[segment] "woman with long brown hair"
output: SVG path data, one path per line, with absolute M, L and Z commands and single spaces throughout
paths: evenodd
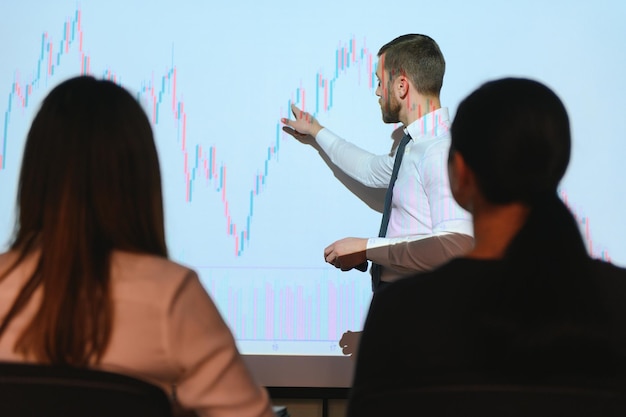
M 10 249 L 0 257 L 0 360 L 33 362 L 98 368 L 143 378 L 168 390 L 175 386 L 178 402 L 202 415 L 221 416 L 273 416 L 266 392 L 254 383 L 236 348 L 233 337 L 194 271 L 167 259 L 159 162 L 150 124 L 142 108 L 130 93 L 113 83 L 88 77 L 77 77 L 61 83 L 47 96 L 33 122 L 26 141 L 18 189 L 16 226 Z

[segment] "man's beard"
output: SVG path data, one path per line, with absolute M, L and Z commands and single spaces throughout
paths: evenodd
M 399 118 L 399 114 L 401 109 L 402 104 L 396 100 L 393 95 L 389 95 L 387 102 L 381 107 L 382 117 L 384 123 L 398 123 L 400 122 Z

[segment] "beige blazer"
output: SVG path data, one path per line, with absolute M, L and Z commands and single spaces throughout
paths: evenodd
M 194 271 L 166 259 L 146 255 L 115 252 L 112 257 L 111 279 L 114 310 L 114 322 L 109 346 L 97 368 L 131 375 L 159 385 L 170 394 L 175 395 L 182 406 L 196 411 L 200 416 L 273 416 L 266 391 L 255 383 L 238 352 L 232 335 Z M 14 353 L 13 347 L 22 330 L 31 320 L 41 300 L 41 291 L 37 290 L 26 309 L 12 321 L 0 339 L 0 361 L 34 361 Z M 37 255 L 31 255 L 0 283 L 0 318 L 5 315 L 25 281 L 35 266 Z M 17 254 L 10 252 L 0 255 L 0 273 L 5 272 Z

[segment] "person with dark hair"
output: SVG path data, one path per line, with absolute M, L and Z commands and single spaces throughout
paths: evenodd
M 446 164 L 450 141 L 448 109 L 441 106 L 439 97 L 445 70 L 445 60 L 436 42 L 428 36 L 419 34 L 409 34 L 400 36 L 381 47 L 378 53 L 379 61 L 376 70 L 378 85 L 376 90 L 384 123 L 403 123 L 404 135 L 394 154 L 375 155 L 344 140 L 319 124 L 315 118 L 293 106 L 294 120 L 283 119 L 286 131 L 301 140 L 310 134 L 333 162 L 348 175 L 367 186 L 388 189 L 378 238 L 345 238 L 330 244 L 324 251 L 325 261 L 343 270 L 365 265 L 371 260 L 372 288 L 376 291 L 396 279 L 416 272 L 429 270 L 471 249 L 473 243 L 470 215 L 456 204 L 449 191 Z M 355 352 L 358 341 L 355 333 L 347 332 L 340 343 L 346 354 Z
M 371 305 L 362 336 L 348 411 L 349 416 L 373 416 L 371 395 L 439 383 L 459 383 L 482 380 L 514 383 L 547 381 L 551 378 L 623 375 L 626 341 L 626 270 L 589 257 L 576 221 L 557 194 L 557 188 L 568 166 L 571 144 L 569 120 L 562 101 L 546 86 L 533 80 L 509 78 L 486 83 L 468 96 L 460 105 L 451 127 L 452 142 L 449 153 L 450 188 L 457 202 L 473 215 L 475 247 L 464 256 L 453 260 L 433 271 L 397 281 L 376 296 Z M 398 405 L 382 395 L 378 399 L 380 407 Z
M 203 416 L 273 416 L 267 393 L 253 381 L 238 352 L 232 335 L 194 271 L 168 260 L 165 240 L 160 168 L 149 119 L 131 94 L 114 83 L 84 76 L 70 79 L 58 85 L 47 96 L 33 121 L 26 140 L 19 182 L 15 232 L 9 251 L 0 255 L 0 360 L 95 368 L 127 374 L 152 382 L 170 393 L 181 405 Z

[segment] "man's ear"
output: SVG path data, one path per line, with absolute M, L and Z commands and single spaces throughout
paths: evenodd
M 403 100 L 409 93 L 410 87 L 408 78 L 404 75 L 400 74 L 402 75 L 397 76 L 394 83 L 394 92 L 399 100 Z

